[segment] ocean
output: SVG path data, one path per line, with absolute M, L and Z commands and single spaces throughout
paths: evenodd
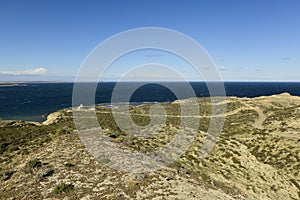
M 0 86 L 0 119 L 13 120 L 36 121 L 41 122 L 45 120 L 48 114 L 60 109 L 67 108 L 72 106 L 72 101 L 73 83 L 26 83 L 25 85 L 17 86 Z M 265 96 L 287 92 L 293 95 L 300 96 L 300 83 L 284 82 L 225 82 L 224 84 L 226 92 L 226 96 L 251 97 Z M 130 102 L 134 103 L 159 102 L 171 102 L 177 99 L 173 92 L 168 89 L 167 88 L 157 84 L 146 84 L 135 91 L 131 97 Z M 110 102 L 115 83 L 111 82 L 102 83 L 98 86 L 95 98 L 96 104 L 105 104 Z M 195 92 L 196 96 L 201 97 L 208 97 L 209 93 L 205 83 L 203 82 L 192 82 L 191 85 Z M 183 87 L 182 83 L 171 83 L 178 88 Z M 123 83 L 129 85 L 132 83 Z M 190 96 L 186 96 L 187 99 Z

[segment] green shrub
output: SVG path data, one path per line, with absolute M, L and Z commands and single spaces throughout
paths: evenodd
M 75 165 L 71 163 L 67 162 L 69 163 L 65 163 L 65 166 L 68 167 L 74 167 Z
M 73 184 L 59 183 L 60 184 L 56 185 L 53 191 L 54 194 L 59 194 L 69 192 L 74 189 L 74 185 Z
M 5 171 L 1 173 L 0 176 L 0 180 L 5 181 L 10 179 L 15 172 L 16 171 Z
M 41 162 L 38 158 L 35 158 L 31 160 L 27 163 L 26 164 L 24 168 L 24 172 L 27 173 L 31 173 L 33 169 L 41 167 L 42 163 Z

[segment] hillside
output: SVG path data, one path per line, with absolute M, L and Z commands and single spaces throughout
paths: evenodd
M 108 167 L 106 159 L 95 159 L 84 146 L 75 128 L 72 112 L 67 108 L 50 115 L 45 123 L 41 124 L 33 122 L 11 121 L 0 121 L 0 199 L 169 199 L 300 199 L 300 97 L 284 94 L 254 98 L 245 98 L 229 97 L 222 103 L 227 104 L 227 110 L 224 127 L 220 137 L 210 154 L 202 159 L 198 155 L 208 128 L 212 103 L 209 98 L 199 98 L 200 114 L 200 124 L 193 142 L 186 153 L 173 163 L 160 170 L 147 173 L 127 173 Z M 160 134 L 147 138 L 138 138 L 120 130 L 113 120 L 110 108 L 102 107 L 96 107 L 97 116 L 105 134 L 109 137 L 111 141 L 120 147 L 135 151 L 149 152 L 160 148 L 171 140 L 180 120 L 177 115 L 180 111 L 178 101 L 163 105 L 166 110 L 167 122 Z M 142 126 L 149 124 L 149 105 L 131 106 L 131 116 L 136 123 Z M 183 102 L 188 100 L 179 100 Z

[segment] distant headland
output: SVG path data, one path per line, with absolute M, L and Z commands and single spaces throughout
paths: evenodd
M 19 86 L 24 86 L 27 84 L 23 83 L 0 83 L 0 87 L 6 87 Z

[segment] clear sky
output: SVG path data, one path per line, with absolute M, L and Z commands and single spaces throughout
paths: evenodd
M 300 0 L 191 0 L 187 1 L 171 0 L 88 0 L 84 1 L 70 0 L 0 0 L 0 81 L 30 79 L 34 80 L 53 79 L 71 80 L 67 77 L 75 76 L 84 59 L 93 48 L 101 42 L 114 34 L 130 29 L 142 27 L 163 27 L 179 31 L 193 38 L 206 49 L 217 65 L 224 80 L 233 80 L 300 81 Z

